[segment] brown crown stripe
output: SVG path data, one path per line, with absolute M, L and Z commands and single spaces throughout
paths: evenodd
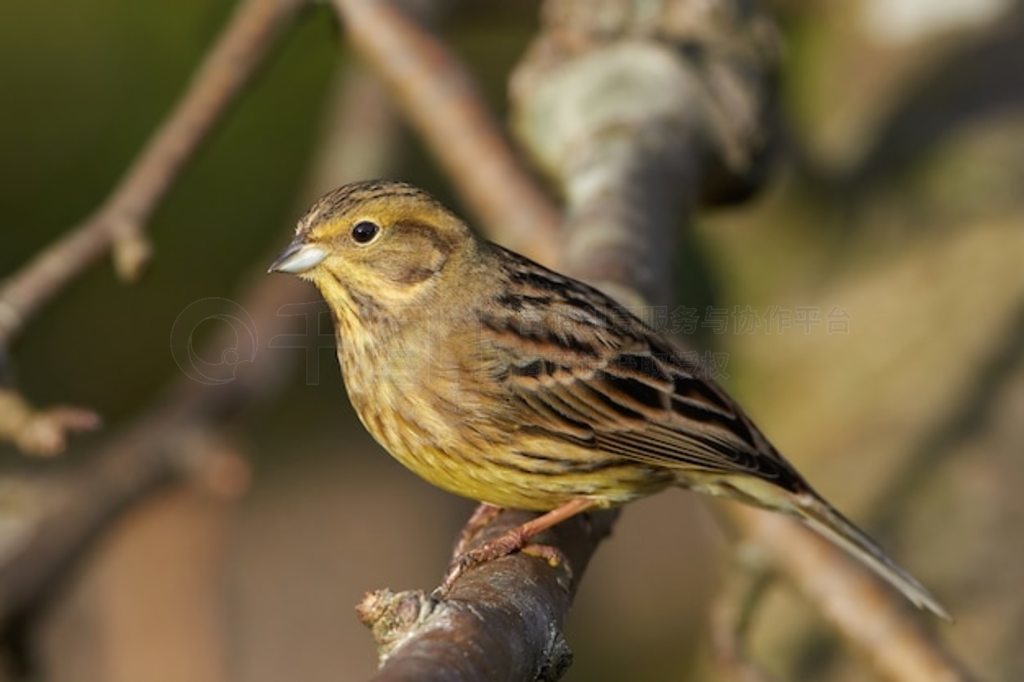
M 426 192 L 403 182 L 384 180 L 372 180 L 359 183 L 355 183 L 341 187 L 327 194 L 314 204 L 298 223 L 302 232 L 308 231 L 312 226 L 308 221 L 310 216 L 316 215 L 318 224 L 327 220 L 353 206 L 358 205 L 366 201 L 381 198 L 414 197 L 442 209 L 444 208 L 441 204 Z

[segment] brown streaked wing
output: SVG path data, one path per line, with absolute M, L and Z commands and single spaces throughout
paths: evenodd
M 496 380 L 504 382 L 521 412 L 518 428 L 649 465 L 724 474 L 742 473 L 772 481 L 789 490 L 805 489 L 806 484 L 719 386 L 702 377 L 702 369 L 615 301 L 590 286 L 554 272 L 513 253 L 496 247 L 507 273 L 505 287 L 481 321 L 508 362 Z
M 650 465 L 720 474 L 741 473 L 768 480 L 788 489 L 803 489 L 799 475 L 756 432 L 749 420 L 722 397 L 721 391 L 696 376 L 687 375 L 645 352 L 635 350 L 567 368 L 563 356 L 558 372 L 548 373 L 544 363 L 529 366 L 529 371 L 509 371 L 506 382 L 522 413 L 523 430 Z M 693 390 L 693 382 L 700 382 L 702 388 Z
M 507 290 L 483 320 L 497 346 L 504 348 L 509 363 L 496 379 L 505 383 L 523 417 L 517 421 L 524 430 L 649 465 L 724 474 L 742 473 L 769 480 L 789 489 L 803 488 L 802 478 L 780 456 L 727 395 L 712 382 L 701 378 L 699 367 L 672 348 L 632 314 L 596 290 L 531 263 L 515 261 Z

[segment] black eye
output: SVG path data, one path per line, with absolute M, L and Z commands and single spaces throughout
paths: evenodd
M 351 233 L 353 238 L 357 243 L 364 244 L 369 243 L 376 236 L 380 229 L 378 225 L 369 221 L 360 221 L 353 226 Z

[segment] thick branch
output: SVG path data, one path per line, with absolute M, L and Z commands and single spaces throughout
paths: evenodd
M 550 262 L 557 253 L 557 211 L 531 178 L 506 142 L 496 122 L 479 95 L 469 73 L 443 43 L 412 21 L 387 0 L 333 0 L 354 46 L 391 88 L 409 121 L 423 137 L 451 178 L 470 208 L 492 232 L 495 239 L 514 249 L 539 260 Z
M 562 626 L 578 583 L 598 542 L 609 533 L 614 513 L 595 514 L 589 522 L 562 523 L 540 538 L 542 543 L 556 545 L 568 561 L 552 569 L 541 559 L 522 554 L 502 558 L 466 572 L 443 602 L 437 601 L 421 592 L 392 593 L 384 589 L 367 595 L 358 610 L 362 620 L 371 627 L 382 651 L 382 667 L 373 682 L 420 682 L 458 680 L 516 681 L 527 680 L 557 680 L 571 663 L 571 653 L 562 635 Z M 473 547 L 527 521 L 532 515 L 507 510 L 474 541 Z
M 239 468 L 246 466 L 231 450 L 214 445 L 215 441 L 198 426 L 196 416 L 211 406 L 207 402 L 192 402 L 182 394 L 166 402 L 105 446 L 95 459 L 65 471 L 23 475 L 7 474 L 3 491 L 6 523 L 17 530 L 5 535 L 0 546 L 0 631 L 30 612 L 75 559 L 105 527 L 129 505 L 157 487 L 187 473 L 212 483 L 213 490 L 236 494 Z
M 652 298 L 663 300 L 671 260 L 666 231 L 678 209 L 687 209 L 716 164 L 752 173 L 758 165 L 750 163 L 766 136 L 774 60 L 762 19 L 742 10 L 742 4 L 721 0 L 702 13 L 689 2 L 664 2 L 660 17 L 630 10 L 631 1 L 548 0 L 546 30 L 518 77 L 514 91 L 519 133 L 568 191 L 569 267 L 633 306 Z M 879 669 L 899 680 L 963 679 L 962 672 L 935 638 L 927 636 L 894 592 L 884 589 L 843 551 L 822 541 L 793 520 L 732 506 L 737 523 L 808 596 L 813 599 L 849 641 L 872 656 Z M 685 43 L 700 60 L 686 59 Z M 879 646 L 882 631 L 886 636 L 885 647 Z
M 232 18 L 196 73 L 186 93 L 153 136 L 106 201 L 94 214 L 37 255 L 19 271 L 10 276 L 0 292 L 0 346 L 8 345 L 30 316 L 76 275 L 91 264 L 113 245 L 119 272 L 128 279 L 137 275 L 149 253 L 143 234 L 146 222 L 181 171 L 269 52 L 279 32 L 304 4 L 306 0 L 242 0 Z

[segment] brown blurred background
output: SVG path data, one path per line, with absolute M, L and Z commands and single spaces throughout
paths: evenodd
M 1009 0 L 816 3 L 781 0 L 771 5 L 785 39 L 781 91 L 785 143 L 772 180 L 759 196 L 737 208 L 704 212 L 681 246 L 674 305 L 667 313 L 691 346 L 719 354 L 718 375 L 780 448 L 827 495 L 940 595 L 958 622 L 942 628 L 953 649 L 984 679 L 1024 679 L 1024 540 L 1024 229 L 1024 32 L 1020 9 Z M 243 410 L 231 428 L 232 444 L 251 462 L 251 484 L 241 497 L 214 495 L 194 485 L 172 485 L 144 498 L 101 534 L 30 618 L 10 631 L 0 680 L 361 680 L 376 666 L 375 646 L 351 608 L 372 587 L 427 588 L 436 583 L 471 504 L 433 489 L 393 462 L 361 429 L 345 398 L 328 335 L 291 342 L 292 370 L 277 393 Z M 12 353 L 19 387 L 36 402 L 89 405 L 105 417 L 103 432 L 78 437 L 58 460 L 29 460 L 5 445 L 0 455 L 0 563 L 16 548 L 19 498 L 4 487 L 5 477 L 87 464 L 97 445 L 126 426 L 181 376 L 171 327 L 190 303 L 211 297 L 235 300 L 284 242 L 305 201 L 335 72 L 348 65 L 331 11 L 310 10 L 152 220 L 155 262 L 137 286 L 122 286 L 106 263 L 86 273 L 34 319 Z M 0 200 L 4 221 L 0 273 L 10 273 L 98 204 L 180 91 L 233 5 L 229 2 L 130 3 L 113 0 L 43 0 L 0 5 Z M 712 512 L 688 493 L 672 492 L 631 505 L 588 569 L 567 632 L 576 658 L 567 680 L 716 679 L 706 621 L 730 543 Z M 869 675 L 789 584 L 774 583 L 753 625 L 754 657 L 779 680 L 863 680 Z M 504 112 L 507 76 L 537 28 L 537 4 L 475 2 L 458 6 L 439 30 L 475 73 L 495 111 Z M 412 133 L 401 132 L 388 173 L 425 186 L 459 209 L 459 200 Z M 224 332 L 213 319 L 194 328 L 199 340 Z

